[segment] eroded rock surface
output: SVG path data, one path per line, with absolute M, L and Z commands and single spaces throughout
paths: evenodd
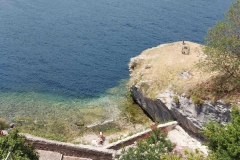
M 145 112 L 150 116 L 152 120 L 157 121 L 159 120 L 165 122 L 173 119 L 178 121 L 181 126 L 192 133 L 196 136 L 200 138 L 204 138 L 204 136 L 198 131 L 203 129 L 203 123 L 207 123 L 211 120 L 224 124 L 228 123 L 231 119 L 230 112 L 230 106 L 219 101 L 213 104 L 209 101 L 205 101 L 204 105 L 195 105 L 192 100 L 185 97 L 184 95 L 182 96 L 175 94 L 169 89 L 162 93 L 158 95 L 156 100 L 153 100 L 144 96 L 138 89 L 136 86 L 132 86 L 130 90 L 134 99 Z M 173 97 L 178 95 L 179 103 L 174 102 Z
M 136 86 L 132 86 L 130 90 L 134 99 L 140 106 L 150 117 L 153 121 L 158 121 L 165 122 L 173 119 L 173 117 L 169 111 L 169 109 L 161 102 L 163 101 L 157 100 L 153 100 L 144 96 L 140 91 L 139 92 Z

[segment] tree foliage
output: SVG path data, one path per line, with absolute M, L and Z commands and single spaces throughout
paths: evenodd
M 229 10 L 225 15 L 225 20 L 219 22 L 213 27 L 208 30 L 208 33 L 205 39 L 206 43 L 206 48 L 205 46 L 204 52 L 207 56 L 205 60 L 200 63 L 200 66 L 204 67 L 209 70 L 212 71 L 220 71 L 218 72 L 222 74 L 228 78 L 232 77 L 235 78 L 239 78 L 240 54 L 240 0 L 237 0 L 236 2 L 232 4 Z
M 125 148 L 122 150 L 122 154 L 120 158 L 118 159 L 123 160 L 157 160 L 162 159 L 161 156 L 173 150 L 173 145 L 170 141 L 166 139 L 167 134 L 168 133 L 163 130 L 157 129 L 154 125 L 150 134 L 147 134 L 141 139 L 137 142 L 136 147 Z
M 38 155 L 36 151 L 34 149 L 32 145 L 32 144 L 26 142 L 26 138 L 23 136 L 18 134 L 18 131 L 14 129 L 6 136 L 1 136 L 0 139 L 0 159 L 5 159 L 10 150 L 12 150 L 11 156 L 15 159 L 18 160 L 38 160 Z
M 231 123 L 224 125 L 215 122 L 211 122 L 208 124 L 206 124 L 206 128 L 203 132 L 206 137 L 209 141 L 207 145 L 212 152 L 212 156 L 211 154 L 212 159 L 223 160 L 239 160 L 240 158 L 240 113 L 239 109 L 235 106 L 233 106 L 231 115 L 232 117 Z
M 158 129 L 156 124 L 155 124 L 151 126 L 152 132 L 149 132 L 151 133 L 145 135 L 144 137 L 137 141 L 136 146 L 127 147 L 122 149 L 121 156 L 117 159 L 122 160 L 183 160 L 181 159 L 190 160 L 207 160 L 207 158 L 201 153 L 196 149 L 195 152 L 190 152 L 186 150 L 185 151 L 177 149 L 173 149 L 177 146 L 171 142 L 171 141 L 167 139 L 167 130 L 165 129 Z

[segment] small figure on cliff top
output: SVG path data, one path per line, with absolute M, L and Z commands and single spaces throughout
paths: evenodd
M 185 55 L 190 53 L 190 48 L 183 40 L 182 47 L 182 52 L 181 50 L 182 54 L 186 54 Z

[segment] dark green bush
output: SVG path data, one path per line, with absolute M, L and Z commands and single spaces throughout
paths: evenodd
M 157 129 L 156 127 L 152 127 L 152 132 L 149 134 L 147 134 L 141 139 L 137 142 L 136 147 L 131 147 L 127 149 L 124 148 L 122 151 L 122 154 L 119 159 L 122 160 L 157 160 L 161 159 L 161 156 L 170 152 L 173 150 L 174 146 L 170 141 L 166 139 L 167 135 L 167 132 L 164 130 Z
M 225 124 L 227 125 L 222 125 L 216 122 L 209 122 L 211 123 L 205 125 L 206 128 L 202 131 L 208 140 L 207 146 L 208 146 L 211 151 L 211 155 L 212 159 L 221 160 L 239 160 L 240 158 L 240 112 L 237 106 L 232 106 L 232 112 L 231 114 L 232 118 L 231 123 Z
M 39 158 L 37 153 L 34 149 L 32 144 L 26 142 L 26 138 L 24 136 L 20 135 L 19 135 L 17 130 L 13 129 L 10 133 L 9 135 L 0 137 L 0 159 L 5 159 L 10 149 L 12 150 L 11 156 L 16 160 L 38 160 L 38 158 Z

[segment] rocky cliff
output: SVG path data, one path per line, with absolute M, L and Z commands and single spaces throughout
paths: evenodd
M 132 86 L 130 90 L 133 98 L 139 105 L 150 117 L 154 121 L 158 121 L 165 122 L 171 120 L 177 120 L 181 126 L 198 137 L 204 139 L 204 136 L 198 131 L 203 129 L 203 125 L 211 120 L 224 124 L 229 122 L 231 120 L 230 113 L 230 108 L 228 104 L 225 104 L 220 101 L 213 104 L 209 101 L 205 101 L 204 105 L 195 105 L 192 100 L 187 98 L 183 95 L 181 96 L 174 94 L 171 90 L 167 90 L 164 92 L 158 95 L 156 100 L 153 100 L 144 96 L 138 89 L 136 86 Z M 172 97 L 177 96 L 180 101 L 176 103 Z
M 211 120 L 225 124 L 231 120 L 230 113 L 230 108 L 229 104 L 225 104 L 221 101 L 217 101 L 216 103 L 211 103 L 210 101 L 206 101 L 201 105 L 194 104 L 191 99 L 186 97 L 184 91 L 186 91 L 190 85 L 191 87 L 201 80 L 207 79 L 213 75 L 202 73 L 194 67 L 195 63 L 203 54 L 198 44 L 190 42 L 186 42 L 191 50 L 188 56 L 181 54 L 181 49 L 182 45 L 180 41 L 174 43 L 161 45 L 145 51 L 140 55 L 134 58 L 132 58 L 129 64 L 130 76 L 130 80 L 129 84 L 131 93 L 133 98 L 139 105 L 149 116 L 152 120 L 165 122 L 171 120 L 177 120 L 182 127 L 199 137 L 204 138 L 199 130 L 203 129 L 203 125 Z M 175 88 L 181 88 L 182 95 L 175 94 L 170 86 L 175 86 Z M 156 95 L 152 95 L 153 92 Z

